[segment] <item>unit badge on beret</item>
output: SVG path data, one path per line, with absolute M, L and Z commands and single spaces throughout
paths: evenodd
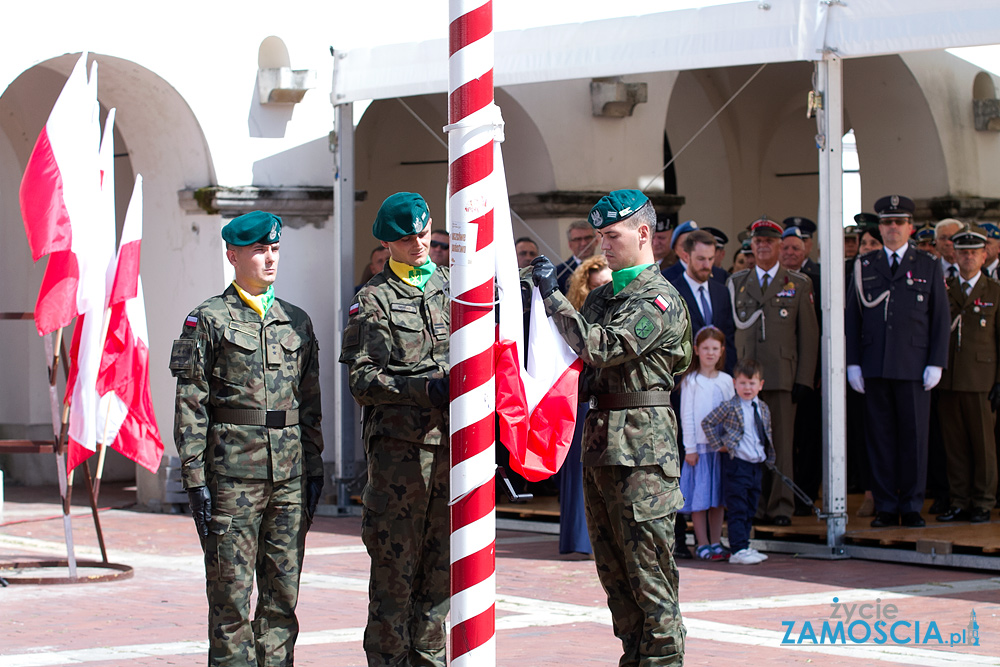
M 268 239 L 271 241 L 275 240 L 277 233 L 277 222 L 273 223 L 272 222 L 272 226 L 268 235 Z
M 632 213 L 632 208 L 630 207 L 625 207 L 618 212 L 622 216 L 626 216 Z
M 602 221 L 602 217 L 599 211 L 595 210 L 591 214 L 591 220 L 593 226 L 599 226 Z

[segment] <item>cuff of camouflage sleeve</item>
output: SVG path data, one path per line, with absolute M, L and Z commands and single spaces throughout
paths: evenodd
M 428 408 L 432 407 L 428 393 L 427 387 L 428 379 L 424 377 L 409 377 L 404 378 L 406 389 L 406 395 L 419 407 Z
M 206 475 L 203 467 L 190 467 L 186 466 L 182 468 L 182 480 L 184 489 L 189 489 L 201 486 L 206 486 Z

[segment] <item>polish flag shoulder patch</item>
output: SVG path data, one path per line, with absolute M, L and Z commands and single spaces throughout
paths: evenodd
M 185 321 L 185 326 L 196 327 L 198 323 L 198 318 L 190 314 Z
M 654 301 L 655 305 L 663 312 L 667 311 L 668 306 L 666 301 L 661 295 L 657 295 L 656 299 Z
M 349 316 L 353 316 L 357 314 L 359 312 L 360 308 L 360 304 L 356 302 L 350 306 L 349 311 Z

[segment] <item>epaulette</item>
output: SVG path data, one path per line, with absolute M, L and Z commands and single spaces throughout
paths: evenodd
M 752 270 L 751 268 L 746 268 L 731 274 L 730 279 L 735 281 L 736 279 L 741 278 Z
M 786 269 L 786 273 L 798 278 L 809 278 L 811 282 L 811 279 L 807 274 L 803 272 L 789 269 Z

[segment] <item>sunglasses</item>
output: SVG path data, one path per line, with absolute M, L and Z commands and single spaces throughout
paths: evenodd
M 910 218 L 904 217 L 891 217 L 887 218 L 883 218 L 879 220 L 879 225 L 895 225 L 899 226 L 911 223 L 910 222 Z
M 449 248 L 449 244 L 444 242 L 436 241 L 431 241 L 429 246 L 436 249 L 440 249 L 444 250 Z

